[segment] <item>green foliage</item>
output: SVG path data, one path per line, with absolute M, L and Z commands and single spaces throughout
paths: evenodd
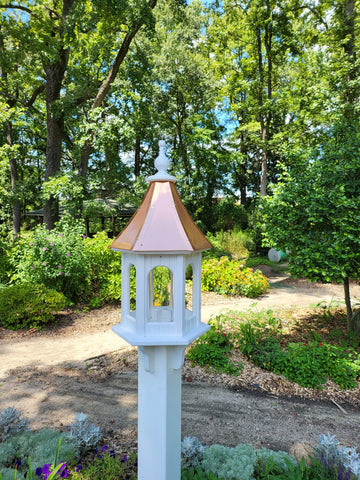
M 221 478 L 215 475 L 210 471 L 211 472 L 206 472 L 200 468 L 198 468 L 194 469 L 192 466 L 189 470 L 182 470 L 181 473 L 181 480 L 223 480 L 223 478 Z
M 12 480 L 14 474 L 13 469 L 17 466 L 18 473 L 26 473 L 29 467 L 29 459 L 31 456 L 31 463 L 33 475 L 36 468 L 44 465 L 53 459 L 58 449 L 59 441 L 63 436 L 59 452 L 59 459 L 64 462 L 72 462 L 79 453 L 73 441 L 55 430 L 44 429 L 37 432 L 30 431 L 12 436 L 4 442 L 0 443 L 0 470 L 4 477 L 4 480 Z
M 295 276 L 302 276 L 314 281 L 343 283 L 346 278 L 360 278 L 360 240 L 358 229 L 360 221 L 360 165 L 359 154 L 360 140 L 359 129 L 354 125 L 336 125 L 329 134 L 321 148 L 321 154 L 314 152 L 310 163 L 284 173 L 279 183 L 273 187 L 273 195 L 262 200 L 261 209 L 265 233 L 265 242 L 270 246 L 278 246 L 291 252 L 289 262 L 290 272 Z
M 233 258 L 237 260 L 248 257 L 249 253 L 254 250 L 254 243 L 249 232 L 235 229 L 231 231 L 224 231 L 222 230 L 213 235 L 209 232 L 207 236 L 213 247 L 218 251 L 222 251 L 229 252 Z
M 94 456 L 94 461 L 85 465 L 81 471 L 73 471 L 71 478 L 74 480 L 136 480 L 137 476 L 136 472 L 137 468 L 136 454 L 131 454 L 122 458 L 117 457 L 116 456 L 108 453 Z
M 264 293 L 268 290 L 269 286 L 267 279 L 259 270 L 254 271 L 250 268 L 246 268 L 243 264 L 237 261 L 231 260 L 223 256 L 220 260 L 214 259 L 204 260 L 202 264 L 202 289 L 205 291 L 212 291 L 216 293 L 228 295 L 241 295 L 253 298 L 258 296 Z
M 233 347 L 232 338 L 232 334 L 225 331 L 221 322 L 217 319 L 214 321 L 210 321 L 210 330 L 201 336 L 190 348 L 188 352 L 187 357 L 190 361 L 206 367 L 212 367 L 215 371 L 222 372 L 233 375 L 239 375 L 242 368 L 241 364 L 232 362 L 229 358 L 230 351 Z
M 285 458 L 286 468 L 281 468 L 274 462 L 264 462 L 260 461 L 255 471 L 255 478 L 258 480 L 264 479 L 269 480 L 276 480 L 274 479 L 283 480 L 334 480 L 338 478 L 346 478 L 344 477 L 339 477 L 332 472 L 326 470 L 321 461 L 316 459 L 312 459 L 311 464 L 307 465 L 303 457 L 299 463 L 294 463 Z
M 294 458 L 284 452 L 275 452 L 264 448 L 259 450 L 255 449 L 252 445 L 244 444 L 240 444 L 233 448 L 227 447 L 220 445 L 213 445 L 205 449 L 202 467 L 206 472 L 212 471 L 219 477 L 225 480 L 254 480 L 254 475 L 259 463 L 264 464 L 271 462 L 278 469 L 285 470 L 287 462 L 293 464 L 297 463 Z
M 89 274 L 91 282 L 91 289 L 93 293 L 100 293 L 100 296 L 104 297 L 104 300 L 112 300 L 117 298 L 105 295 L 106 286 L 110 278 L 113 276 L 121 275 L 121 253 L 113 251 L 109 247 L 113 239 L 109 239 L 106 232 L 102 231 L 96 234 L 91 238 L 86 238 L 84 242 L 87 261 L 89 265 Z M 120 295 L 121 293 L 121 282 L 120 284 Z
M 254 322 L 239 323 L 238 343 L 240 351 L 260 367 L 285 376 L 288 380 L 293 381 L 304 387 L 319 388 L 330 378 L 343 389 L 351 389 L 357 386 L 356 379 L 360 377 L 360 356 L 354 348 L 337 346 L 319 341 L 306 343 L 288 343 L 285 349 L 281 345 L 281 336 L 278 336 L 265 325 Z
M 13 276 L 13 281 L 26 283 L 27 282 L 41 284 L 61 292 L 69 298 L 73 299 L 81 297 L 89 293 L 90 285 L 89 265 L 84 240 L 84 229 L 83 224 L 65 216 L 61 220 L 52 231 L 48 231 L 44 225 L 38 226 L 34 231 L 24 235 L 17 241 L 11 254 L 11 262 L 16 270 Z
M 154 306 L 164 306 L 169 305 L 170 297 L 170 293 L 171 275 L 169 269 L 165 267 L 156 267 L 153 271 L 153 300 Z
M 9 260 L 9 251 L 10 247 L 9 242 L 7 242 L 1 238 L 0 239 L 0 284 L 4 284 L 8 283 L 9 280 L 11 275 L 12 269 Z
M 248 225 L 248 216 L 244 206 L 236 203 L 236 199 L 232 197 L 227 196 L 218 203 L 215 208 L 215 215 L 216 221 L 213 227 L 213 231 L 217 232 L 224 230 L 228 231 L 230 229 L 239 229 L 239 231 L 246 229 Z M 251 244 L 252 248 L 254 246 Z
M 1 323 L 3 327 L 13 330 L 34 328 L 36 327 L 40 328 L 54 319 L 54 315 L 66 306 L 66 299 L 63 294 L 52 289 L 47 288 L 43 285 L 27 284 L 13 285 L 15 286 L 6 287 L 0 290 L 0 313 Z

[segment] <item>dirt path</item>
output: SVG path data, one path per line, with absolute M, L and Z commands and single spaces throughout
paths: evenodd
M 84 316 L 79 315 L 67 325 L 52 332 L 35 333 L 13 336 L 0 331 L 0 410 L 12 405 L 29 417 L 33 428 L 53 427 L 67 429 L 74 419 L 76 412 L 84 411 L 95 424 L 99 425 L 107 440 L 120 449 L 136 449 L 137 390 L 136 351 L 111 332 L 111 326 L 119 322 L 119 310 L 104 309 Z M 331 403 L 317 402 L 295 398 L 281 397 L 243 388 L 228 388 L 197 381 L 185 376 L 183 386 L 182 434 L 196 436 L 205 444 L 218 443 L 229 445 L 244 443 L 289 451 L 295 444 L 304 443 L 315 445 L 319 434 L 324 433 L 335 434 L 343 445 L 360 445 L 360 409 L 349 405 L 337 406 Z M 342 288 L 335 286 L 310 286 L 305 282 L 292 283 L 288 278 L 272 278 L 272 287 L 269 293 L 256 301 L 247 299 L 226 300 L 204 295 L 202 312 L 203 321 L 225 309 L 247 310 L 255 302 L 258 309 L 297 306 L 309 306 L 323 301 L 330 302 L 342 298 Z M 360 288 L 356 286 L 355 296 L 360 296 Z

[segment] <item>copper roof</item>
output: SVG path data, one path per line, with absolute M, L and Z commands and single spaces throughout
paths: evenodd
M 109 247 L 115 250 L 123 250 L 146 253 L 159 252 L 190 252 L 206 250 L 212 247 L 210 243 L 194 222 L 186 210 L 172 181 L 152 181 L 140 206 L 128 224 Z

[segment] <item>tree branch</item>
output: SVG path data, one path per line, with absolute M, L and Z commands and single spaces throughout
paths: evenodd
M 25 104 L 26 107 L 31 107 L 40 93 L 41 93 L 45 90 L 46 86 L 46 82 L 44 82 L 34 90 L 31 97 L 30 98 Z

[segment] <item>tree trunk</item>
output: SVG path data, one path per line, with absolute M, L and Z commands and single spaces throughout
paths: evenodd
M 343 33 L 344 49 L 347 57 L 348 63 L 346 78 L 347 84 L 344 94 L 345 108 L 346 113 L 351 114 L 353 113 L 354 103 L 357 97 L 356 87 L 353 84 L 356 76 L 355 67 L 356 60 L 355 45 L 355 0 L 347 0 L 344 6 L 344 29 Z
M 137 20 L 138 21 L 133 24 L 127 33 L 118 52 L 113 64 L 112 65 L 108 75 L 104 82 L 101 86 L 92 104 L 92 110 L 100 106 L 101 106 L 115 79 L 120 67 L 124 60 L 127 54 L 131 44 L 135 36 L 145 22 L 145 15 Z M 87 173 L 89 159 L 92 149 L 92 139 L 94 132 L 90 130 L 89 135 L 90 139 L 87 140 L 82 150 L 78 172 L 79 176 L 85 177 Z M 157 0 L 149 0 L 148 5 L 150 9 L 154 9 L 157 3 Z
M 13 238 L 16 238 L 20 232 L 21 218 L 20 200 L 16 198 L 16 190 L 19 178 L 18 171 L 17 161 L 16 156 L 10 153 L 9 158 L 9 162 L 11 182 L 11 186 L 13 197 L 12 205 L 13 223 L 12 229 L 13 233 Z M 11 122 L 7 122 L 6 127 L 6 134 L 7 144 L 11 147 L 13 144 L 12 126 Z
M 62 142 L 64 131 L 64 112 L 54 112 L 55 102 L 60 99 L 60 92 L 67 64 L 67 56 L 65 51 L 62 51 L 59 60 L 45 69 L 46 73 L 46 99 L 47 121 L 46 165 L 45 172 L 45 181 L 47 181 L 52 177 L 57 174 L 60 170 L 62 151 Z M 44 203 L 44 222 L 49 230 L 54 228 L 55 224 L 58 220 L 59 216 L 58 201 L 52 196 Z
M 347 317 L 347 325 L 348 331 L 352 330 L 352 309 L 351 305 L 350 288 L 350 284 L 349 279 L 347 276 L 344 281 L 344 294 L 346 307 Z
M 46 164 L 45 173 L 45 182 L 60 171 L 62 152 L 62 142 L 64 134 L 64 112 L 55 108 L 57 102 L 60 98 L 60 94 L 65 73 L 67 68 L 69 56 L 69 49 L 61 46 L 57 53 L 56 59 L 44 67 L 46 79 L 46 86 L 45 90 L 46 100 L 47 124 Z M 53 229 L 59 217 L 59 205 L 58 200 L 51 195 L 49 199 L 45 201 L 44 208 L 44 222 L 48 229 Z M 54 29 L 54 36 L 60 33 L 60 39 L 63 39 L 63 33 L 67 17 L 75 0 L 63 0 L 63 4 L 60 27 Z
M 257 28 L 256 33 L 257 42 L 258 58 L 259 81 L 258 96 L 258 103 L 260 111 L 259 118 L 260 123 L 261 143 L 262 150 L 261 153 L 261 172 L 260 195 L 262 197 L 266 195 L 267 185 L 267 169 L 268 163 L 266 143 L 267 137 L 266 123 L 265 121 L 263 109 L 263 94 L 264 76 L 263 63 L 262 46 L 261 33 L 260 28 Z
M 138 178 L 140 176 L 141 170 L 141 149 L 140 151 L 141 143 L 141 139 L 139 135 L 140 134 L 136 134 L 135 145 L 135 160 L 134 173 L 136 178 Z

